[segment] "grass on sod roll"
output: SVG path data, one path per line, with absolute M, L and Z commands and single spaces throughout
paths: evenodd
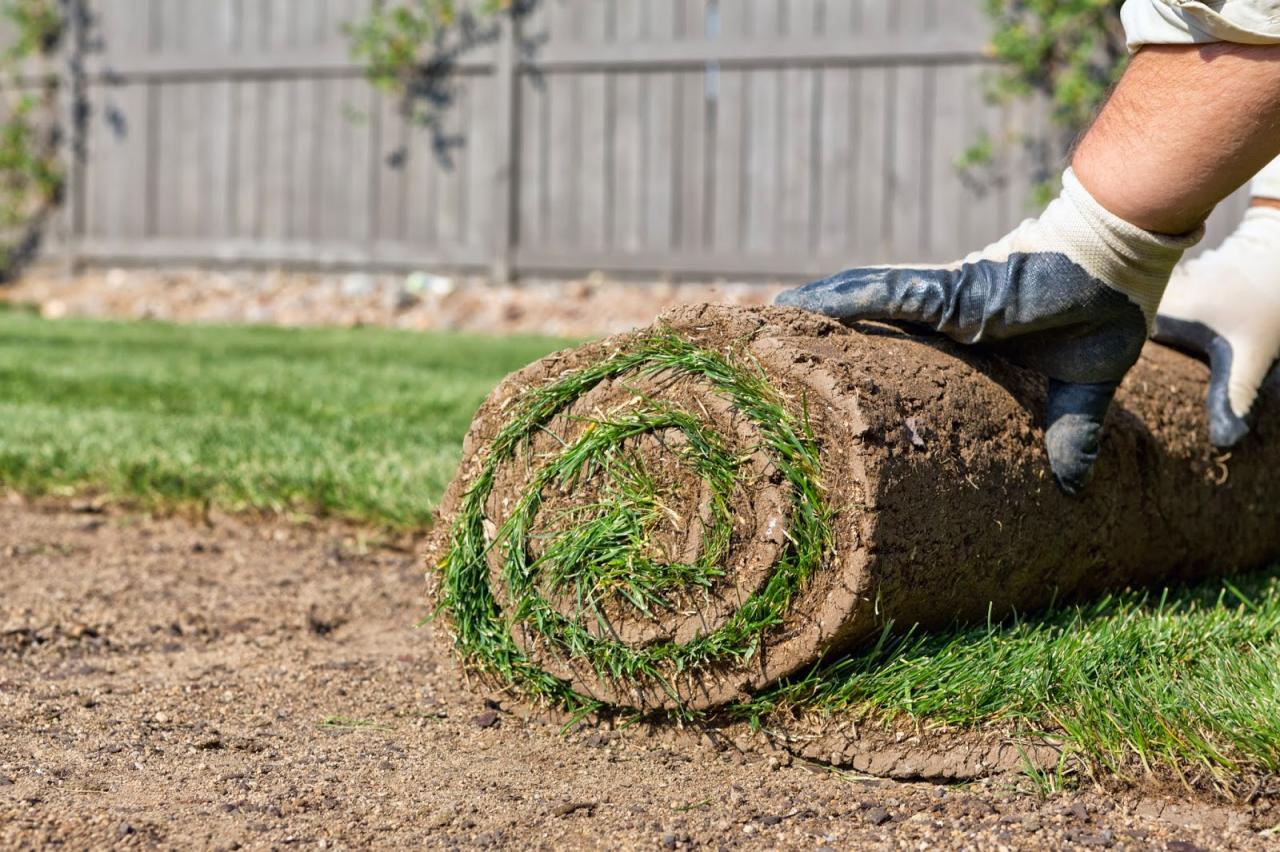
M 507 411 L 505 424 L 492 441 L 485 463 L 462 501 L 451 531 L 450 545 L 440 565 L 443 593 L 439 608 L 445 615 L 459 652 L 475 668 L 506 685 L 579 714 L 593 711 L 601 705 L 542 669 L 519 648 L 511 635 L 513 624 L 521 624 L 567 657 L 588 662 L 601 679 L 633 684 L 642 679 L 676 697 L 671 677 L 718 661 L 750 659 L 770 631 L 785 620 L 790 600 L 825 559 L 832 539 L 829 516 L 820 489 L 818 449 L 807 423 L 791 414 L 759 368 L 695 346 L 671 331 L 661 330 L 632 341 L 629 347 L 522 395 Z M 634 375 L 698 376 L 757 427 L 762 444 L 794 494 L 786 549 L 761 589 L 745 599 L 725 623 L 682 644 L 668 639 L 638 647 L 614 640 L 610 630 L 594 636 L 581 622 L 592 618 L 591 607 L 578 598 L 577 619 L 566 617 L 541 595 L 537 581 L 546 559 L 530 561 L 530 532 L 546 488 L 555 483 L 568 487 L 585 472 L 610 463 L 628 439 L 669 429 L 681 432 L 689 444 L 683 461 L 708 483 L 719 507 L 706 531 L 705 559 L 718 553 L 717 541 L 728 543 L 731 526 L 727 504 L 739 463 L 695 414 L 670 408 L 665 402 L 640 398 L 631 410 L 588 422 L 580 435 L 540 467 L 503 526 L 492 536 L 485 529 L 485 510 L 499 466 L 515 459 L 519 448 L 576 400 L 603 381 Z M 577 531 L 561 532 L 551 550 L 563 554 L 565 544 L 596 538 L 610 529 L 616 511 L 636 501 L 630 497 L 593 517 L 582 519 Z M 489 551 L 502 554 L 506 599 L 500 603 L 490 585 Z M 678 573 L 666 572 L 661 581 L 679 580 Z
M 0 483 L 30 493 L 93 491 L 135 499 L 157 507 L 203 504 L 228 508 L 319 511 L 393 527 L 422 527 L 453 470 L 463 434 L 478 403 L 504 374 L 562 345 L 554 340 L 386 332 L 198 327 L 82 321 L 46 322 L 25 312 L 0 311 Z M 794 710 L 849 714 L 867 724 L 878 720 L 1053 733 L 1083 758 L 1122 769 L 1132 762 L 1227 781 L 1233 776 L 1280 771 L 1280 570 L 1165 593 L 1133 594 L 1002 625 L 882 640 L 878 646 L 783 686 L 735 711 L 766 726 Z M 593 588 L 611 567 L 601 563 L 593 577 L 564 574 L 561 582 Z M 619 488 L 634 489 L 634 505 L 643 513 L 649 494 L 621 470 Z

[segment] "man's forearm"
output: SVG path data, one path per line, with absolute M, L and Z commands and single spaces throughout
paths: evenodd
M 1081 182 L 1102 205 L 1125 221 L 1155 233 L 1185 234 L 1202 224 L 1214 207 L 1280 154 L 1280 46 L 1212 44 L 1200 46 L 1150 46 L 1141 50 L 1074 155 L 1073 168 Z

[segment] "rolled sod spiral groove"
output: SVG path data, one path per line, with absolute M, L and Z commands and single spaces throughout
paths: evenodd
M 552 540 L 545 553 L 531 564 L 522 548 L 509 548 L 510 577 L 528 584 L 532 576 L 548 573 L 553 589 L 562 590 L 571 583 L 580 611 L 589 609 L 607 629 L 599 599 L 611 591 L 647 615 L 655 605 L 670 609 L 673 605 L 661 594 L 664 587 L 709 589 L 724 572 L 717 566 L 729 547 L 732 531 L 729 504 L 738 463 L 723 447 L 715 433 L 701 427 L 694 418 L 680 411 L 657 410 L 631 414 L 619 421 L 589 423 L 588 432 L 543 470 L 521 503 L 519 520 L 509 524 L 507 540 L 525 540 L 540 507 L 542 490 L 557 480 L 573 486 L 597 470 L 609 478 L 608 499 L 582 507 L 572 515 L 595 515 L 589 520 L 574 524 Z M 689 439 L 691 447 L 680 454 L 712 484 L 714 518 L 708 529 L 708 546 L 693 564 L 662 562 L 644 553 L 651 528 L 664 519 L 666 511 L 656 485 L 638 457 L 615 451 L 627 438 L 668 428 L 678 429 Z M 530 607 L 525 615 L 543 615 L 543 607 Z
M 697 346 L 670 330 L 659 330 L 605 359 L 525 393 L 510 410 L 507 425 L 496 435 L 475 481 L 463 498 L 440 563 L 441 589 L 438 611 L 450 628 L 458 651 L 472 669 L 534 697 L 573 711 L 590 711 L 600 704 L 532 661 L 512 638 L 513 627 L 521 623 L 568 658 L 588 661 L 599 677 L 622 683 L 643 679 L 657 683 L 675 700 L 671 676 L 708 665 L 752 658 L 769 631 L 782 623 L 792 598 L 825 560 L 834 537 L 819 475 L 819 450 L 804 415 L 793 415 L 762 371 L 747 363 Z M 695 413 L 678 410 L 667 403 L 641 398 L 633 411 L 592 420 L 578 438 L 544 461 L 503 526 L 486 534 L 486 507 L 499 466 L 514 459 L 521 446 L 594 386 L 630 374 L 649 379 L 659 376 L 697 376 L 759 430 L 761 445 L 791 491 L 791 517 L 786 546 L 767 581 L 720 626 L 687 642 L 665 641 L 637 647 L 589 632 L 581 619 L 603 620 L 599 606 L 606 595 L 619 596 L 641 613 L 669 605 L 667 593 L 708 590 L 723 573 L 720 564 L 731 547 L 732 517 L 729 502 L 742 462 Z M 647 525 L 661 508 L 639 460 L 625 454 L 625 441 L 667 430 L 678 432 L 686 440 L 677 457 L 708 484 L 713 500 L 700 557 L 692 564 L 658 562 L 643 550 Z M 602 501 L 577 513 L 535 558 L 531 553 L 531 531 L 547 487 L 572 485 L 593 475 L 607 480 Z M 566 617 L 539 593 L 539 582 L 574 592 L 576 618 Z M 499 601 L 490 585 L 489 553 L 499 546 L 507 600 Z

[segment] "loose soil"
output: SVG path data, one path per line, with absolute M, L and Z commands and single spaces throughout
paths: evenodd
M 549 721 L 522 718 L 501 699 L 470 690 L 417 621 L 424 612 L 423 581 L 412 543 L 381 543 L 353 528 L 214 517 L 198 521 L 29 504 L 13 497 L 0 506 L 0 847 L 141 848 L 387 847 L 472 848 L 1090 848 L 1171 849 L 1267 848 L 1280 812 L 1265 796 L 1235 806 L 1132 789 L 1110 793 L 1091 787 L 1045 799 L 1029 793 L 1026 780 L 1004 775 L 962 785 L 894 782 L 832 772 L 775 751 L 740 729 L 703 733 L 585 725 L 564 731 Z

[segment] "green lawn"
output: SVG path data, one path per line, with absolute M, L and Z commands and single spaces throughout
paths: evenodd
M 406 529 L 426 524 L 458 461 L 461 439 L 478 404 L 504 375 L 567 343 L 528 337 L 502 339 L 450 334 L 419 334 L 382 330 L 300 330 L 82 321 L 46 322 L 24 311 L 0 311 L 0 484 L 33 494 L 91 491 L 150 505 L 191 505 L 328 514 Z
M 852 715 L 869 724 L 906 718 L 961 728 L 988 727 L 1035 736 L 1045 733 L 1065 744 L 1068 754 L 1106 772 L 1137 779 L 1152 771 L 1164 778 L 1235 793 L 1259 777 L 1280 773 L 1280 570 L 1164 592 L 1122 594 L 1088 606 L 1067 608 L 1026 620 L 926 636 L 884 637 L 877 647 L 814 672 L 740 709 L 765 726 L 777 713 L 812 712 Z M 1051 775 L 1040 779 L 1049 787 L 1064 783 Z
M 29 493 L 93 492 L 154 506 L 193 505 L 329 514 L 401 529 L 423 527 L 456 465 L 462 436 L 478 403 L 504 374 L 562 345 L 564 341 L 361 330 L 289 330 L 41 320 L 27 312 L 0 310 L 0 483 Z M 1145 767 L 1229 788 L 1242 778 L 1280 773 L 1280 571 L 1145 597 L 1133 594 L 1008 625 L 892 640 L 737 709 L 763 724 L 796 710 L 853 714 L 867 724 L 890 720 L 1053 733 L 1093 766 L 1128 772 Z M 1046 788 L 1062 780 L 1043 775 Z

